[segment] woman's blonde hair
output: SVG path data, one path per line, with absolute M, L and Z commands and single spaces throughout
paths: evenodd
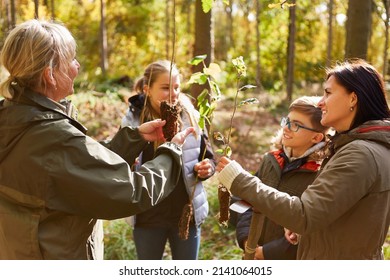
M 70 64 L 75 57 L 76 51 L 76 42 L 68 29 L 61 24 L 42 20 L 33 19 L 25 22 L 17 26 L 10 32 L 5 41 L 1 52 L 0 61 L 1 65 L 8 71 L 9 75 L 8 79 L 0 83 L 0 94 L 8 99 L 12 99 L 14 94 L 13 84 L 23 88 L 29 88 L 33 89 L 40 88 L 46 88 L 46 83 L 43 77 L 44 71 L 48 66 L 53 71 L 60 73 L 59 78 L 65 79 L 69 78 L 67 74 L 68 68 Z

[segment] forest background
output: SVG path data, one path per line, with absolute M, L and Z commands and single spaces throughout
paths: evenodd
M 364 58 L 380 70 L 388 81 L 388 54 L 389 0 L 293 0 L 287 1 L 269 0 L 73 0 L 0 0 L 0 49 L 9 30 L 18 23 L 36 17 L 61 21 L 72 32 L 78 44 L 77 58 L 82 67 L 75 83 L 76 94 L 71 97 L 80 110 L 80 119 L 89 129 L 88 135 L 100 140 L 113 136 L 127 107 L 126 100 L 132 93 L 133 82 L 141 76 L 146 65 L 158 59 L 174 59 L 182 74 L 182 91 L 196 98 L 205 86 L 189 85 L 191 75 L 214 63 L 222 70 L 215 79 L 223 96 L 214 114 L 212 129 L 216 131 L 226 131 L 229 125 L 237 83 L 236 72 L 232 64 L 234 58 L 242 56 L 247 68 L 247 75 L 239 81 L 242 85 L 251 84 L 257 87 L 244 92 L 238 98 L 256 98 L 260 101 L 257 105 L 238 110 L 234 119 L 231 144 L 234 158 L 252 172 L 256 171 L 262 154 L 268 150 L 270 141 L 278 127 L 280 117 L 287 112 L 287 107 L 291 100 L 302 95 L 322 95 L 322 85 L 326 68 L 347 58 Z M 214 178 L 207 181 L 211 213 L 202 228 L 200 259 L 240 259 L 242 251 L 235 245 L 234 218 L 227 228 L 217 222 L 218 205 Z M 131 228 L 121 219 L 105 222 L 106 259 L 136 259 Z M 207 55 L 204 65 L 192 66 L 187 62 L 197 55 Z M 385 245 L 385 258 L 390 259 L 390 237 Z M 7 76 L 5 69 L 0 69 L 0 80 Z M 219 145 L 213 141 L 215 148 Z

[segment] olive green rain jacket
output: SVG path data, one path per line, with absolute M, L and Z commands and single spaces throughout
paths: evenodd
M 171 192 L 180 177 L 181 163 L 181 148 L 172 143 L 166 143 L 159 147 L 155 159 L 144 164 L 138 172 L 131 172 L 126 160 L 132 163 L 146 144 L 135 128 L 123 127 L 105 147 L 84 134 L 86 130 L 82 125 L 62 111 L 53 101 L 39 94 L 27 91 L 17 95 L 12 101 L 4 100 L 0 101 L 0 259 L 86 259 L 94 257 L 88 242 L 97 218 L 104 219 L 115 219 L 135 214 L 148 209 L 159 202 Z
M 256 177 L 243 173 L 239 174 L 234 180 L 231 186 L 232 193 L 247 201 L 273 221 L 302 235 L 298 248 L 298 259 L 383 259 L 382 248 L 390 225 L 390 121 L 384 121 L 370 121 L 350 131 L 338 135 L 333 139 L 334 147 L 334 154 L 323 166 L 318 177 L 314 181 L 303 193 L 301 198 L 278 192 L 273 188 L 266 186 Z

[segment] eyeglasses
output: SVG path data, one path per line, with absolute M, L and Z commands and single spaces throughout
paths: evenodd
M 289 121 L 291 120 L 287 117 L 283 117 L 281 120 L 281 124 L 280 122 L 281 127 L 283 127 L 287 126 L 289 130 L 294 131 L 292 132 L 297 132 L 300 128 L 315 132 L 320 132 L 312 128 L 307 127 L 299 124 L 293 121 Z

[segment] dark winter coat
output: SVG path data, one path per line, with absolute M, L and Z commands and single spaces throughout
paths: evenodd
M 300 158 L 290 162 L 282 150 L 277 150 L 266 154 L 262 160 L 259 169 L 256 174 L 262 181 L 263 183 L 280 191 L 286 192 L 291 195 L 300 197 L 304 190 L 313 182 L 319 171 L 320 164 L 312 160 L 308 160 L 308 157 Z M 296 259 L 297 245 L 293 245 L 286 240 L 284 236 L 284 228 L 268 218 L 264 216 L 264 221 L 262 225 L 262 232 L 257 245 L 263 246 L 263 254 L 266 259 Z M 238 216 L 236 232 L 237 240 L 241 248 L 244 249 L 244 241 L 248 239 L 250 225 L 253 211 L 251 209 Z

